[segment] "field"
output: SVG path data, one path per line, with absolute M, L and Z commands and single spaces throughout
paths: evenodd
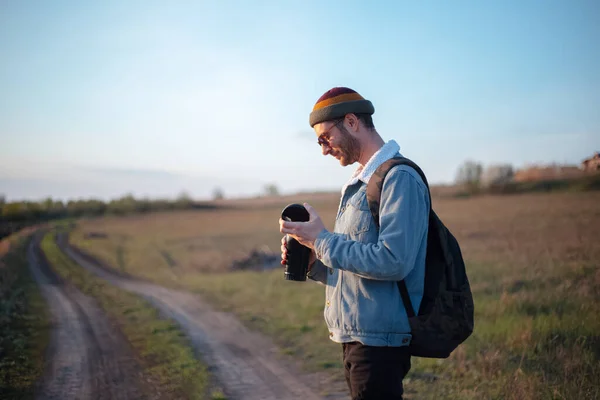
M 587 192 L 472 197 L 465 199 L 434 199 L 434 208 L 461 243 L 475 299 L 476 327 L 473 336 L 447 360 L 413 359 L 413 367 L 406 381 L 407 398 L 500 399 L 600 399 L 600 268 L 600 194 Z M 235 203 L 233 208 L 82 220 L 71 235 L 71 242 L 107 262 L 117 271 L 165 285 L 194 291 L 219 307 L 237 315 L 247 324 L 272 336 L 286 353 L 298 356 L 308 370 L 327 369 L 336 380 L 342 377 L 340 347 L 329 341 L 322 316 L 324 288 L 314 283 L 284 282 L 281 270 L 262 272 L 226 272 L 233 261 L 241 259 L 254 249 L 267 249 L 277 253 L 281 237 L 277 222 L 281 209 L 289 202 L 304 202 L 306 197 L 267 202 Z M 338 201 L 337 195 L 320 196 L 309 201 L 319 212 L 328 228 L 332 228 Z
M 0 398 L 5 399 L 11 398 L 26 399 L 33 398 L 36 382 L 42 376 L 46 360 L 45 353 L 50 334 L 50 316 L 39 288 L 28 270 L 25 250 L 29 241 L 30 229 L 25 229 L 19 234 L 14 234 L 0 241 Z
M 209 376 L 205 366 L 195 358 L 191 347 L 174 321 L 161 317 L 156 309 L 140 297 L 116 287 L 80 267 L 60 250 L 55 241 L 55 232 L 45 234 L 41 244 L 41 248 L 47 261 L 55 272 L 63 279 L 73 285 L 83 293 L 93 298 L 107 315 L 112 323 L 116 324 L 134 350 L 134 355 L 145 372 L 144 390 L 161 394 L 165 398 L 210 399 L 219 398 L 210 394 Z M 133 381 L 135 377 L 131 376 L 128 380 Z M 94 324 L 96 320 L 89 323 Z

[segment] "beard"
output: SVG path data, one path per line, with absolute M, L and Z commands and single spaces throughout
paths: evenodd
M 342 126 L 340 130 L 342 133 L 342 139 L 339 148 L 340 157 L 339 160 L 341 165 L 344 166 L 350 165 L 358 161 L 360 156 L 361 148 L 359 140 L 354 137 L 348 132 L 346 128 Z

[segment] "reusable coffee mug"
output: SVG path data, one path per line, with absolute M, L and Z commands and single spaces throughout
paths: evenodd
M 306 281 L 309 261 L 311 249 L 301 244 L 295 239 L 288 235 L 286 235 L 287 259 L 284 274 L 284 278 L 287 280 L 298 281 Z M 299 222 L 305 222 L 309 220 L 309 213 L 303 205 L 293 203 L 287 206 L 282 210 L 281 218 L 286 221 Z

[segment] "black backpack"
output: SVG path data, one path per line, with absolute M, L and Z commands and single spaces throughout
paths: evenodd
M 391 168 L 397 165 L 406 165 L 416 170 L 428 188 L 430 204 L 426 259 L 424 294 L 418 313 L 415 314 L 404 280 L 398 282 L 398 287 L 410 322 L 412 338 L 410 346 L 411 355 L 420 357 L 437 358 L 447 358 L 451 353 L 455 349 L 472 334 L 474 326 L 474 304 L 464 262 L 458 242 L 431 208 L 431 196 L 426 178 L 422 170 L 411 160 L 401 157 L 397 157 L 384 162 L 375 172 L 367 185 L 367 198 L 372 215 L 379 229 L 379 209 L 381 193 L 385 177 Z

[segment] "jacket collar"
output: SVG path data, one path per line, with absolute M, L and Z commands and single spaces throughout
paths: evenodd
M 386 161 L 398 155 L 401 147 L 393 140 L 391 140 L 386 143 L 376 152 L 373 155 L 365 165 L 357 168 L 347 183 L 342 187 L 342 194 L 345 192 L 346 188 L 360 181 L 367 184 L 378 167 Z

